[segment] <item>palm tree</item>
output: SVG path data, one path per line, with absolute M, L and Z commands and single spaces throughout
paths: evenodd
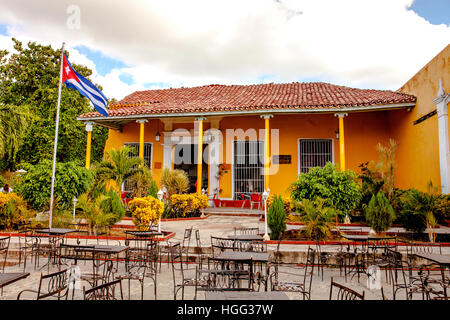
M 327 205 L 327 200 L 318 197 L 313 200 L 303 199 L 301 205 L 303 211 L 303 215 L 296 218 L 305 224 L 305 232 L 308 237 L 315 240 L 319 240 L 325 238 L 331 237 L 331 230 L 333 226 L 333 220 L 337 213 L 336 209 Z
M 93 199 L 89 197 L 89 193 L 85 193 L 79 196 L 77 204 L 77 208 L 82 211 L 82 216 L 87 222 L 90 236 L 93 232 L 96 236 L 98 228 L 104 227 L 110 224 L 114 220 L 115 216 L 111 213 L 106 213 L 102 208 L 102 203 L 110 198 L 104 195 L 101 195 Z
M 113 149 L 107 152 L 103 161 L 99 165 L 96 171 L 101 181 L 114 180 L 119 188 L 119 191 L 124 181 L 129 178 L 142 171 L 141 164 L 142 166 L 143 162 L 139 157 L 130 157 L 134 150 L 134 148 L 130 146 L 127 146 L 120 149 Z
M 22 142 L 25 131 L 32 116 L 26 109 L 26 107 L 20 107 L 4 104 L 0 104 L 0 158 L 5 158 L 9 159 L 8 167 L 9 166 L 13 165 L 17 153 Z

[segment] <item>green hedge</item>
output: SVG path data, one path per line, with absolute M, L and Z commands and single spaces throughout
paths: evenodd
M 72 199 L 89 190 L 95 175 L 77 162 L 68 162 L 66 163 L 57 163 L 55 175 L 55 187 L 54 196 L 57 201 L 58 208 L 63 209 L 67 209 L 73 207 Z M 22 165 L 27 172 L 22 178 L 18 185 L 15 186 L 15 191 L 22 196 L 33 209 L 38 210 L 43 210 L 49 208 L 51 186 L 52 164 L 51 160 L 45 160 L 34 166 L 28 164 Z

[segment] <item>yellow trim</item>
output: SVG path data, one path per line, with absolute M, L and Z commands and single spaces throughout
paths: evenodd
M 86 169 L 88 169 L 90 168 L 91 156 L 91 145 L 92 135 L 92 131 L 88 131 L 87 133 L 87 137 L 86 154 L 86 166 L 85 164 Z
M 265 138 L 264 159 L 264 165 L 265 185 L 265 190 L 269 189 L 269 163 L 270 159 L 269 142 L 269 134 L 270 130 L 269 125 L 269 117 L 265 117 Z
M 202 186 L 202 175 L 203 145 L 203 120 L 198 120 L 198 147 L 197 168 L 197 193 L 201 194 Z
M 344 119 L 343 117 L 339 117 L 339 134 L 340 154 L 340 167 L 343 172 L 345 169 L 345 150 L 344 131 Z
M 140 132 L 139 149 L 139 157 L 142 161 L 144 157 L 144 128 L 145 122 L 143 121 L 141 122 L 140 123 Z

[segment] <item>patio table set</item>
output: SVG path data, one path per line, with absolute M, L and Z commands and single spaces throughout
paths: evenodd
M 47 268 L 47 274 L 41 274 L 37 290 L 27 289 L 18 293 L 17 299 L 29 298 L 38 299 L 51 298 L 64 299 L 75 298 L 75 287 L 83 282 L 83 299 L 101 300 L 124 299 L 123 284 L 128 281 L 128 299 L 131 298 L 132 283 L 138 282 L 141 290 L 141 299 L 144 299 L 145 283 L 149 282 L 153 288 L 153 297 L 157 299 L 158 278 L 161 272 L 171 272 L 173 283 L 173 299 L 185 299 L 186 288 L 193 288 L 195 300 L 202 291 L 206 300 L 237 300 L 241 299 L 282 300 L 299 297 L 309 301 L 315 273 L 323 278 L 325 268 L 338 268 L 342 281 L 331 278 L 330 287 L 330 299 L 365 299 L 365 294 L 343 284 L 349 278 L 365 276 L 369 279 L 373 276 L 367 267 L 376 266 L 384 270 L 387 285 L 392 287 L 392 299 L 398 299 L 402 294 L 407 299 L 419 298 L 426 299 L 448 299 L 448 293 L 450 257 L 442 254 L 440 246 L 421 243 L 400 241 L 394 236 L 352 235 L 341 233 L 342 239 L 332 252 L 325 252 L 322 244 L 318 240 L 315 246 L 309 246 L 304 259 L 290 263 L 282 262 L 281 236 L 275 250 L 270 253 L 258 228 L 235 228 L 234 233 L 223 237 L 210 236 L 210 252 L 205 253 L 201 244 L 199 230 L 186 229 L 182 240 L 164 243 L 157 238 L 165 233 L 150 228 L 146 230 L 127 230 L 125 240 L 117 243 L 102 243 L 98 237 L 96 243 L 82 243 L 80 236 L 68 242 L 67 235 L 71 233 L 80 233 L 75 229 L 49 228 L 36 230 L 23 228 L 19 237 L 20 255 L 19 269 L 23 266 L 23 272 L 0 273 L 0 288 L 7 286 L 31 276 L 25 265 L 30 257 L 35 269 Z M 190 260 L 190 241 L 195 234 L 197 261 Z M 0 253 L 7 253 L 10 237 L 0 238 Z M 169 264 L 169 271 L 161 266 L 164 260 Z M 38 260 L 46 259 L 46 263 L 41 267 Z M 383 299 L 387 298 L 383 286 L 381 292 Z M 76 266 L 85 265 L 83 272 Z M 50 267 L 58 270 L 51 272 Z M 402 246 L 406 252 L 400 250 Z

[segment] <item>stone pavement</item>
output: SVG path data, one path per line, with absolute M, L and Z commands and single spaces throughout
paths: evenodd
M 234 233 L 234 227 L 259 227 L 260 233 L 264 233 L 264 222 L 253 216 L 236 216 L 212 215 L 205 219 L 194 220 L 164 221 L 161 229 L 177 233 L 168 241 L 172 242 L 183 241 L 184 229 L 192 227 L 199 230 L 201 239 L 201 246 L 205 249 L 210 248 L 210 236 L 225 237 Z M 381 290 L 369 290 L 366 285 L 367 277 L 363 276 L 358 284 L 357 276 L 345 282 L 344 277 L 340 276 L 339 269 L 326 268 L 323 281 L 316 273 L 313 279 L 312 292 L 312 299 L 328 299 L 331 276 L 335 281 L 350 287 L 359 292 L 365 291 L 367 299 L 381 299 Z M 17 293 L 24 289 L 37 289 L 41 272 L 37 270 L 29 263 L 26 271 L 32 273 L 29 277 L 14 284 L 5 287 L 2 299 L 16 299 Z M 170 265 L 163 263 L 157 281 L 158 299 L 173 299 L 173 280 Z M 280 251 L 291 257 L 291 262 L 302 263 L 309 245 L 282 244 Z M 144 299 L 154 299 L 152 281 L 145 281 Z M 138 281 L 132 281 L 131 292 L 131 299 L 140 299 L 140 287 Z M 387 296 L 392 300 L 392 292 L 391 285 L 387 283 L 382 271 L 382 284 Z M 91 272 L 90 262 L 79 262 L 79 266 L 82 272 Z M 9 266 L 5 268 L 5 272 L 22 272 L 23 266 Z M 185 299 L 193 299 L 193 288 L 187 288 L 185 294 Z M 322 251 L 331 252 L 336 250 L 338 246 L 322 246 Z M 196 264 L 192 263 L 185 277 L 193 276 Z M 124 296 L 128 299 L 128 282 L 124 281 L 123 286 Z M 290 299 L 301 299 L 302 297 L 294 293 L 287 294 Z M 11 247 L 17 246 L 18 237 L 11 237 Z M 450 255 L 450 247 L 442 247 L 442 254 Z M 122 240 L 109 240 L 109 244 L 124 244 Z M 276 248 L 276 244 L 268 244 L 268 251 L 273 252 Z M 75 298 L 82 299 L 81 287 L 76 293 Z M 191 236 L 191 246 L 195 246 L 195 235 Z M 204 293 L 200 292 L 197 299 L 204 299 Z M 46 258 L 41 258 L 41 266 L 46 262 Z M 58 270 L 54 265 L 49 272 Z M 90 239 L 88 243 L 94 243 L 97 241 Z M 24 298 L 34 298 L 27 294 Z M 41 271 L 46 274 L 47 267 Z M 73 238 L 68 242 L 75 242 Z M 300 226 L 290 226 L 295 228 Z M 414 297 L 419 299 L 422 297 Z

